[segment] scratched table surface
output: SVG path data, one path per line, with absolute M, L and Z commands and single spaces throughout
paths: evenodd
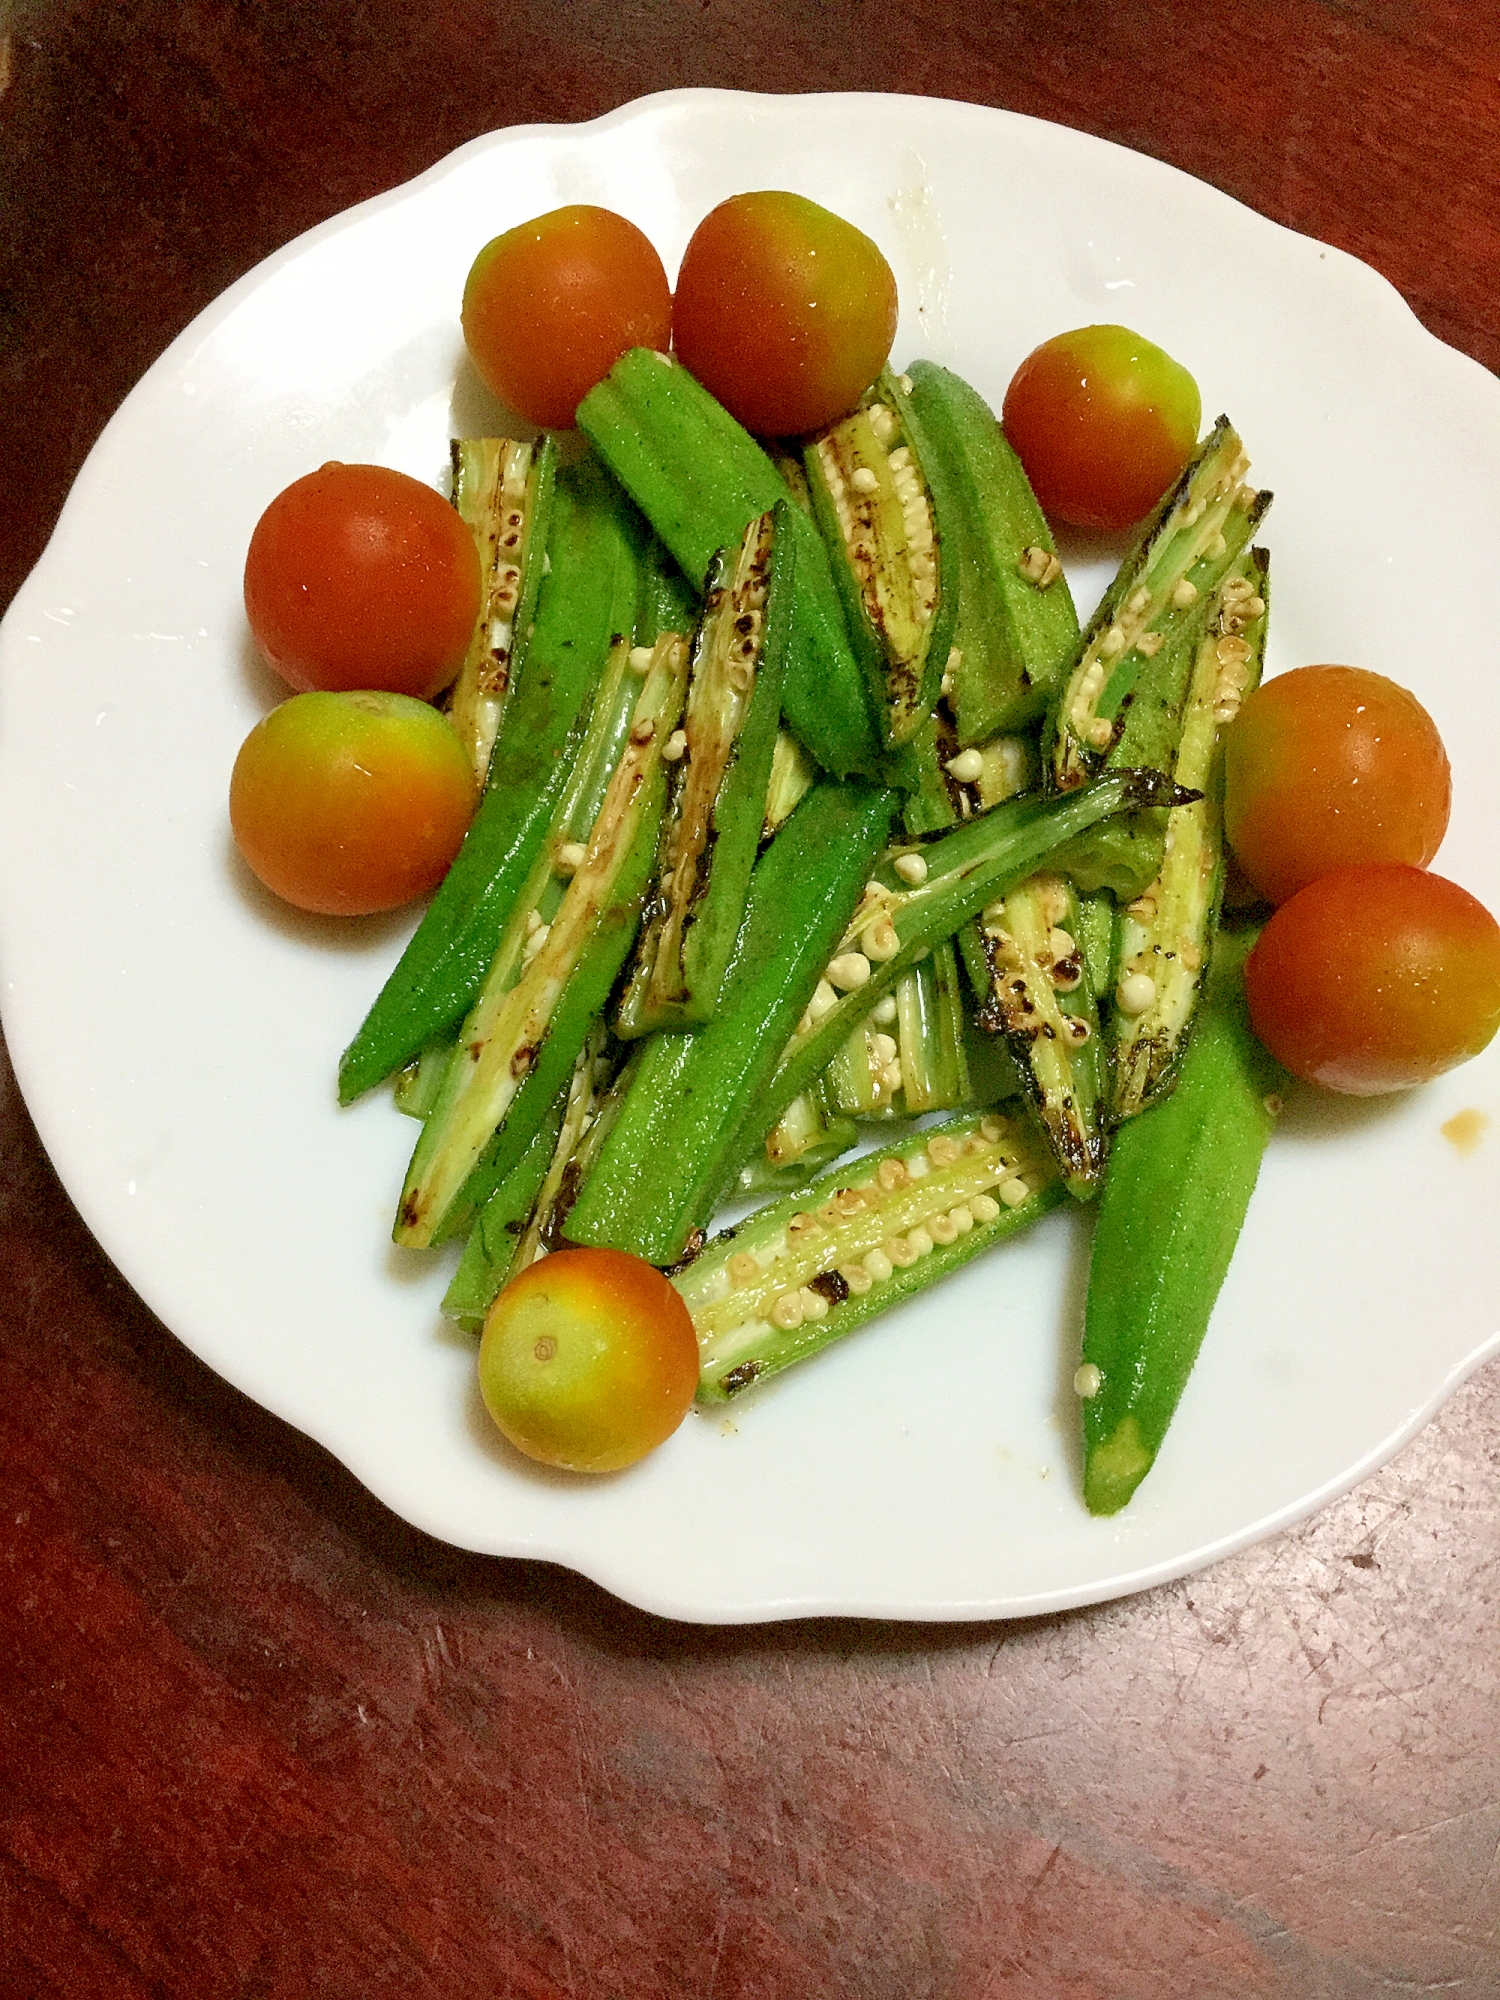
M 718 1631 L 656 1621 L 553 1568 L 458 1555 L 395 1520 L 326 1454 L 219 1382 L 147 1312 L 93 1243 L 57 1182 L 6 1070 L 0 1107 L 0 1551 L 0 1994 L 105 2000 L 413 1996 L 667 2000 L 1344 2000 L 1421 1992 L 1494 2000 L 1500 1980 L 1500 1365 L 1482 1371 L 1392 1464 L 1312 1522 L 1193 1579 L 1123 1602 L 1017 1625 L 924 1627 L 833 1621 Z M 110 412 L 169 340 L 226 285 L 292 236 L 497 125 L 585 118 L 667 86 L 898 89 L 978 100 L 1060 121 L 1163 158 L 1383 271 L 1432 331 L 1492 368 L 1500 364 L 1500 12 L 1492 0 L 1034 1 L 963 6 L 924 0 L 234 0 L 11 0 L 0 72 L 0 605 L 39 555 L 72 478 Z

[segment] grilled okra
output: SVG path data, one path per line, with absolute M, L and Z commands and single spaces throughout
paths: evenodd
M 856 1116 L 924 1113 L 972 1105 L 965 1012 L 955 949 L 951 939 L 942 939 L 927 958 L 909 967 L 854 1030 L 823 1071 L 823 1087 L 834 1109 Z
M 852 1119 L 831 1111 L 824 1086 L 818 1083 L 789 1103 L 741 1173 L 736 1186 L 741 1193 L 779 1192 L 793 1184 L 798 1186 L 857 1145 L 859 1133 Z
M 618 1031 L 626 1036 L 703 1022 L 712 1013 L 738 930 L 764 821 L 794 589 L 794 546 L 786 530 L 787 502 L 753 519 L 735 549 L 721 552 L 708 574 L 703 615 L 694 641 L 683 722 L 663 751 L 670 771 L 654 889 L 648 898 L 634 967 L 619 1010 Z
M 790 497 L 785 482 L 763 450 L 689 373 L 668 356 L 640 348 L 625 355 L 579 405 L 578 424 L 630 492 L 687 575 L 701 579 L 718 549 L 738 543 L 748 521 Z M 787 724 L 821 765 L 836 775 L 873 774 L 880 766 L 880 751 L 860 671 L 854 659 L 823 541 L 801 506 L 790 507 L 790 534 L 796 546 L 797 581 L 783 701 Z
M 928 455 L 940 469 L 950 500 L 941 525 L 954 542 L 959 579 L 958 612 L 948 664 L 948 700 L 959 746 L 979 745 L 1036 721 L 1059 692 L 1079 642 L 1079 621 L 1048 525 L 1017 457 L 983 398 L 955 374 L 924 360 L 910 367 L 910 407 L 921 426 Z
M 1175 772 L 1177 782 L 1203 795 L 1168 814 L 1162 866 L 1154 881 L 1120 912 L 1111 1032 L 1114 1061 L 1112 1113 L 1116 1122 L 1133 1116 L 1169 1090 L 1196 1006 L 1204 968 L 1210 954 L 1223 883 L 1219 730 L 1233 719 L 1245 694 L 1258 683 L 1263 659 L 1269 586 L 1267 554 L 1254 548 L 1243 555 L 1215 592 L 1207 630 L 1198 645 Z
M 421 1248 L 452 1232 L 478 1191 L 465 1188 L 528 1082 L 528 1104 L 538 1120 L 567 1074 L 632 940 L 655 847 L 663 800 L 662 751 L 678 721 L 686 682 L 687 644 L 667 633 L 644 659 L 622 638 L 595 703 L 588 748 L 554 822 L 548 847 L 506 928 L 484 987 L 465 1021 L 438 1100 L 419 1138 L 398 1209 L 394 1240 Z M 568 990 L 582 981 L 592 1002 L 584 1018 L 567 1001 Z
M 1285 1076 L 1250 1030 L 1241 971 L 1248 939 L 1222 933 L 1203 1003 L 1172 1094 L 1117 1131 L 1098 1209 L 1088 1288 L 1082 1362 L 1076 1382 L 1081 1395 L 1085 1451 L 1084 1498 L 1091 1513 L 1108 1515 L 1125 1505 L 1153 1463 L 1203 1340 L 1242 1226 L 1277 1111 Z
M 672 1279 L 692 1313 L 700 1350 L 700 1400 L 721 1402 L 822 1348 L 1020 1229 L 1065 1198 L 1047 1153 L 1025 1121 L 990 1112 L 947 1121 L 844 1165 L 806 1190 L 760 1210 L 739 1226 L 713 1239 Z
M 941 473 L 933 464 L 912 405 L 899 380 L 886 369 L 854 413 L 811 439 L 803 455 L 814 513 L 829 551 L 849 630 L 886 747 L 893 750 L 908 742 L 928 718 L 937 698 L 958 608 L 958 569 L 940 521 Z
M 541 851 L 580 747 L 587 707 L 615 637 L 634 630 L 648 530 L 630 501 L 597 461 L 590 459 L 564 469 L 557 478 L 547 543 L 548 572 L 539 593 L 535 628 L 510 690 L 504 720 L 490 763 L 491 778 L 462 848 L 339 1066 L 339 1101 L 346 1105 L 416 1056 L 436 1036 L 454 1032 L 480 989 L 507 919 Z
M 470 754 L 477 783 L 485 782 L 494 745 L 534 617 L 543 567 L 556 467 L 556 445 L 547 433 L 537 444 L 508 439 L 452 440 L 453 502 L 474 535 L 480 554 L 484 596 L 474 637 L 448 698 L 449 715 Z

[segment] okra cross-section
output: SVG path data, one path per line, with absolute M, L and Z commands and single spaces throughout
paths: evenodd
M 753 519 L 736 549 L 720 553 L 708 576 L 703 614 L 695 639 L 682 727 L 667 743 L 668 793 L 653 893 L 649 895 L 633 971 L 620 1008 L 618 1031 L 625 1036 L 704 1022 L 713 1011 L 739 927 L 764 818 L 778 718 L 794 585 L 793 545 L 786 531 L 787 502 Z
M 745 1223 L 713 1240 L 672 1279 L 692 1313 L 700 1351 L 700 1400 L 721 1402 L 822 1348 L 1020 1229 L 1064 1198 L 1052 1163 L 1027 1122 L 994 1113 L 952 1119 L 845 1164 L 809 1188 L 755 1212 Z

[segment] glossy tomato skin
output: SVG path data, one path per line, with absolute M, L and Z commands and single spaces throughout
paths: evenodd
M 1201 417 L 1201 397 L 1192 375 L 1162 350 L 1125 327 L 1098 324 L 1057 335 L 1034 350 L 1015 373 L 1003 402 L 1002 427 L 1023 465 L 1044 511 L 1055 519 L 1086 529 L 1121 530 L 1142 521 L 1183 471 L 1195 449 Z
M 435 888 L 457 853 L 477 800 L 468 754 L 448 720 L 425 702 L 377 691 L 311 692 L 296 695 L 263 718 L 241 747 L 231 778 L 230 819 L 237 845 L 250 868 L 272 892 L 303 910 L 350 917 L 395 908 Z
M 559 1250 L 532 1265 L 502 1291 L 487 1316 L 479 1357 L 480 1392 L 496 1424 L 517 1448 L 541 1462 L 581 1473 L 618 1471 L 647 1455 L 676 1430 L 696 1394 L 699 1370 L 697 1342 L 688 1308 L 666 1277 L 641 1259 L 610 1248 Z
M 693 233 L 679 271 L 674 307 L 674 344 L 683 364 L 752 434 L 779 437 L 815 431 L 848 414 L 885 365 L 895 336 L 898 306 L 895 278 L 879 247 L 853 225 L 805 197 L 776 190 L 735 195 L 710 212 Z
M 245 566 L 244 599 L 251 630 L 270 664 L 297 690 L 377 689 L 426 699 L 451 682 L 463 661 L 480 610 L 481 570 L 473 535 L 454 509 L 431 488 L 389 467 L 331 462 L 291 484 L 269 504 L 253 533 Z
M 1252 1026 L 1265 1045 L 1293 1074 L 1336 1091 L 1360 1095 L 1382 1094 L 1421 1084 L 1481 1052 L 1500 1026 L 1500 925 L 1471 894 L 1439 875 L 1401 864 L 1367 864 L 1338 869 L 1317 879 L 1284 903 L 1270 918 L 1246 963 L 1245 981 Z
M 477 255 L 463 290 L 462 325 L 470 357 L 486 386 L 509 407 L 535 426 L 554 429 L 572 428 L 578 403 L 624 353 L 638 345 L 664 351 L 670 346 L 672 303 L 666 274 L 654 246 L 636 226 L 609 209 L 574 204 L 542 215 L 491 240 Z
M 1451 799 L 1451 768 L 1436 726 L 1414 695 L 1382 675 L 1342 665 L 1315 665 L 1280 675 L 1252 693 L 1225 734 L 1225 824 L 1227 837 L 1246 875 L 1271 902 L 1279 903 L 1334 867 L 1386 860 L 1424 867 L 1434 858 L 1447 828 Z

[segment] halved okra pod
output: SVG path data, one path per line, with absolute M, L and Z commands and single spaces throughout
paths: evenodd
M 702 578 L 718 549 L 737 543 L 749 521 L 789 496 L 787 485 L 756 441 L 670 356 L 638 348 L 625 355 L 580 404 L 577 423 L 634 498 L 687 575 Z M 839 776 L 878 770 L 880 751 L 860 672 L 853 655 L 822 539 L 801 506 L 792 506 L 790 531 L 797 553 L 797 579 L 783 705 L 788 725 L 822 766 Z
M 1222 895 L 1224 867 L 1220 798 L 1222 778 L 1218 735 L 1259 680 L 1263 661 L 1269 591 L 1267 552 L 1253 548 L 1244 553 L 1214 594 L 1207 629 L 1198 645 L 1175 772 L 1177 782 L 1203 796 L 1168 813 L 1162 867 L 1154 880 L 1120 912 L 1116 944 L 1118 960 L 1110 1034 L 1115 1063 L 1111 1113 L 1116 1122 L 1132 1117 L 1170 1089 L 1198 1002 Z
M 930 462 L 920 423 L 899 380 L 886 370 L 853 414 L 812 438 L 803 455 L 814 514 L 827 545 L 848 628 L 886 748 L 899 750 L 926 721 L 936 701 L 958 609 L 958 571 L 951 544 L 942 530 L 942 473 Z
M 1085 1448 L 1084 1497 L 1090 1512 L 1107 1516 L 1125 1505 L 1154 1461 L 1200 1348 L 1240 1232 L 1279 1106 L 1284 1075 L 1248 1026 L 1241 969 L 1248 939 L 1222 932 L 1196 1028 L 1184 1054 L 1174 1092 L 1117 1131 L 1098 1207 L 1087 1298 L 1082 1364 L 1078 1374 Z
M 851 1118 L 831 1111 L 822 1082 L 792 1100 L 739 1175 L 736 1191 L 746 1194 L 780 1192 L 793 1185 L 798 1186 L 858 1144 L 859 1131 Z
M 480 1190 L 466 1187 L 527 1084 L 530 1115 L 539 1121 L 568 1073 L 634 937 L 655 847 L 664 796 L 662 751 L 679 719 L 688 668 L 686 639 L 667 633 L 644 659 L 622 638 L 596 700 L 586 754 L 556 818 L 544 853 L 506 928 L 484 987 L 461 1029 L 438 1102 L 427 1119 L 407 1176 L 393 1233 L 397 1242 L 419 1248 L 441 1239 L 464 1221 Z M 569 993 L 586 986 L 589 1009 L 569 1003 Z
M 618 1031 L 625 1036 L 701 1023 L 713 1012 L 740 923 L 764 820 L 795 585 L 794 545 L 787 531 L 788 502 L 752 519 L 739 543 L 717 556 L 707 578 L 703 615 L 695 637 L 682 727 L 667 743 L 668 791 L 653 891 L 648 897 L 633 969 L 619 1010 Z
M 965 381 L 934 363 L 920 360 L 909 368 L 910 407 L 921 426 L 928 455 L 940 468 L 951 500 L 941 525 L 953 542 L 959 575 L 958 614 L 951 641 L 949 702 L 959 746 L 977 745 L 1035 721 L 1059 692 L 1080 641 L 1078 618 L 1048 525 L 1019 461 L 986 403 Z
M 549 433 L 536 444 L 510 439 L 452 440 L 453 503 L 473 533 L 480 553 L 484 593 L 481 612 L 469 650 L 448 697 L 449 716 L 470 754 L 477 783 L 485 783 L 494 744 L 532 625 L 543 569 L 556 467 L 556 445 Z
M 516 671 L 490 764 L 491 778 L 459 854 L 339 1065 L 339 1100 L 346 1105 L 418 1055 L 433 1038 L 454 1031 L 478 993 L 507 919 L 540 853 L 580 746 L 588 702 L 597 685 L 614 636 L 633 632 L 648 529 L 631 502 L 597 461 L 590 459 L 563 470 L 557 480 L 547 541 L 548 571 L 538 599 L 535 630 Z
M 766 1087 L 777 1058 L 846 922 L 889 830 L 896 795 L 873 787 L 822 781 L 809 792 L 758 860 L 719 1009 L 703 1027 L 655 1037 L 647 1045 L 622 1115 L 569 1220 L 566 1234 L 574 1242 L 624 1248 L 663 1266 L 678 1261 L 728 1189 L 747 1155 L 795 1092 L 767 1111 L 760 1129 L 742 1137 L 742 1129 Z
M 1048 1155 L 1027 1122 L 991 1112 L 950 1120 L 846 1164 L 800 1193 L 768 1206 L 706 1245 L 673 1279 L 693 1316 L 700 1352 L 700 1400 L 721 1402 L 810 1355 L 1019 1230 L 1065 1198 Z

